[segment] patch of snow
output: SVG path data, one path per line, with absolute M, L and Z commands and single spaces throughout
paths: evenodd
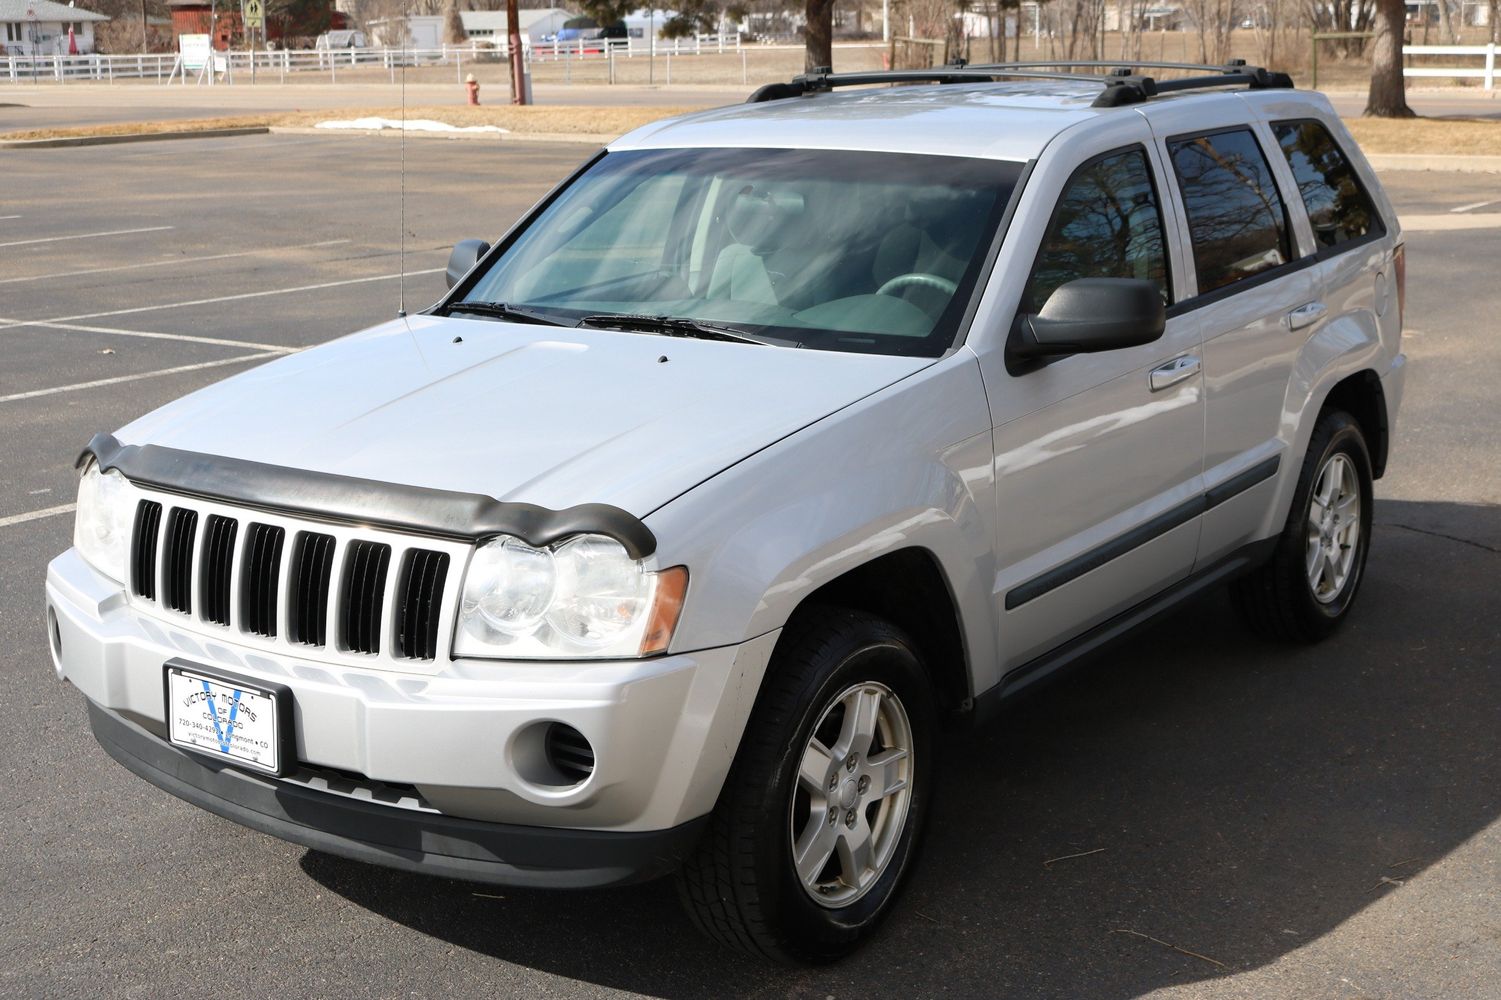
M 404 122 L 394 119 L 375 117 L 367 117 L 350 120 L 334 120 L 318 122 L 314 127 L 322 129 L 382 130 L 387 129 L 428 132 L 481 133 L 501 134 L 510 131 L 494 125 L 457 126 L 444 122 L 425 119 L 411 119 Z

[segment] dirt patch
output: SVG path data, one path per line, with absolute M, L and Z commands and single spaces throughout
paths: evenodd
M 1442 118 L 1391 119 L 1358 118 L 1345 121 L 1365 153 L 1372 154 L 1497 155 L 1501 155 L 1501 122 L 1493 119 Z
M 494 125 L 520 136 L 530 133 L 555 134 L 619 135 L 656 120 L 698 109 L 690 107 L 642 107 L 504 106 L 488 107 L 409 107 L 404 111 L 407 119 L 433 119 L 457 126 Z M 401 119 L 401 108 L 336 108 L 311 112 L 276 112 L 198 119 L 107 124 L 60 128 L 30 129 L 0 132 L 0 137 L 8 141 L 173 132 L 189 132 L 242 127 L 312 127 L 322 121 L 376 117 Z

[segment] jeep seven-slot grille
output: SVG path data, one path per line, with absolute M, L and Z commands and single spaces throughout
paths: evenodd
M 389 534 L 382 540 L 301 528 L 296 521 L 277 525 L 221 507 L 197 508 L 143 498 L 137 503 L 130 545 L 129 587 L 137 599 L 255 638 L 322 648 L 336 654 L 428 661 L 438 659 L 448 577 L 453 567 L 453 553 L 439 548 L 407 544 L 403 536 Z M 287 520 L 267 512 L 261 518 Z
M 162 506 L 159 502 L 143 499 L 138 503 L 132 543 L 132 587 L 135 594 L 149 600 L 155 600 L 157 587 L 157 556 Z
M 192 562 L 198 514 L 193 510 L 174 506 L 169 513 L 163 546 L 163 598 L 167 608 L 187 614 L 192 610 Z
M 331 535 L 305 532 L 300 534 L 292 564 L 289 618 L 289 635 L 293 642 L 323 647 L 326 643 L 327 625 L 327 607 L 335 541 Z

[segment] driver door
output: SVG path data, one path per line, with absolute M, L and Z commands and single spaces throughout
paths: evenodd
M 992 412 L 998 506 L 996 592 L 1002 674 L 1012 671 L 1186 577 L 1194 564 L 1200 527 L 1205 408 L 1199 334 L 1192 314 L 1176 317 L 1170 307 L 1182 266 L 1168 235 L 1175 232 L 1173 207 L 1165 202 L 1159 157 L 1143 130 L 1140 141 L 1124 141 L 1121 128 L 1104 137 L 1110 148 L 1075 148 L 1062 153 L 1075 168 L 1035 169 L 1034 176 L 1068 178 L 1047 194 L 1033 190 L 1030 221 L 1019 213 L 1016 223 L 1043 234 L 1020 302 L 1020 312 L 1036 312 L 1055 288 L 1078 277 L 1109 277 L 1147 279 L 1158 285 L 1169 309 L 1165 335 L 1151 344 L 996 369 L 988 357 L 986 379 Z

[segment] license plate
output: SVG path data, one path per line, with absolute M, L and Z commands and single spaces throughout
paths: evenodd
M 286 769 L 285 755 L 290 747 L 291 707 L 290 690 L 283 685 L 249 681 L 237 675 L 174 660 L 165 665 L 165 681 L 168 731 L 171 744 L 249 769 L 280 776 Z

